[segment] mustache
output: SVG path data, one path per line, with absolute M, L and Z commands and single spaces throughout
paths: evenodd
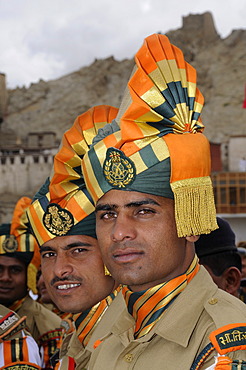
M 51 280 L 50 285 L 52 286 L 56 283 L 67 281 L 73 282 L 82 283 L 83 279 L 81 277 L 77 277 L 72 275 L 67 275 L 66 277 L 62 278 L 60 278 L 56 276 Z

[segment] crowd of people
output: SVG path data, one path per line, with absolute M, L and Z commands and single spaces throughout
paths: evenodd
M 211 164 L 209 143 L 203 132 L 205 127 L 201 119 L 204 98 L 197 86 L 196 70 L 185 61 L 182 51 L 172 44 L 165 35 L 155 34 L 147 37 L 135 55 L 135 65 L 128 82 L 119 109 L 108 105 L 93 106 L 87 111 L 79 115 L 69 130 L 64 133 L 59 150 L 55 156 L 51 174 L 32 199 L 24 196 L 17 202 L 11 223 L 0 226 L 0 369 L 113 370 L 134 369 L 227 370 L 246 369 L 246 283 L 246 242 L 236 243 L 236 236 L 228 222 L 216 215 L 212 183 L 210 178 Z

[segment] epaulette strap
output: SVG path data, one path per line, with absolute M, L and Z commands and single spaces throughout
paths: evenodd
M 10 311 L 9 313 L 0 319 L 0 342 L 5 341 L 3 340 L 8 340 L 14 335 L 25 328 L 26 326 L 26 315 L 21 318 L 19 318 L 14 312 Z
M 39 338 L 38 342 L 41 347 L 43 347 L 43 359 L 47 367 L 50 363 L 50 360 L 51 356 L 55 353 L 58 348 L 60 348 L 61 343 L 63 334 L 63 330 L 64 329 L 60 328 L 48 332 L 44 334 Z
M 60 339 L 63 333 L 63 332 L 62 328 L 58 328 L 60 329 L 57 329 L 47 332 L 40 337 L 39 337 L 38 341 L 40 345 L 43 345 L 47 343 L 52 340 L 56 339 Z
M 190 369 L 191 370 L 198 370 L 204 362 L 208 356 L 214 349 L 214 347 L 212 343 L 209 343 L 199 354 L 195 359 Z
M 212 332 L 209 337 L 211 341 L 217 352 L 221 355 L 225 355 L 231 352 L 242 350 L 246 350 L 246 323 L 235 323 L 237 324 L 232 324 L 224 326 Z

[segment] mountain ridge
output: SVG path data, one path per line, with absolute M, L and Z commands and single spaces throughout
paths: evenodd
M 106 104 L 119 107 L 122 96 L 133 66 L 133 59 L 116 60 L 112 56 L 105 59 L 97 59 L 91 64 L 55 80 L 45 81 L 41 80 L 28 88 L 24 87 L 8 90 L 8 99 L 7 112 L 1 126 L 0 148 L 16 145 L 25 146 L 26 136 L 31 132 L 54 131 L 59 142 L 65 130 L 69 128 L 77 116 L 93 106 L 100 104 Z M 246 109 L 242 109 L 246 79 L 246 30 L 234 30 L 225 40 L 220 37 L 215 27 L 212 14 L 207 12 L 203 14 L 191 14 L 183 18 L 183 23 L 181 28 L 166 33 L 172 43 L 181 48 L 187 61 L 197 70 L 198 78 L 198 86 L 206 99 L 202 114 L 202 119 L 205 126 L 205 134 L 209 140 L 215 143 L 225 143 L 231 135 L 246 135 Z

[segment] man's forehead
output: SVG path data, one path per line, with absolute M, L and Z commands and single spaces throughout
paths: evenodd
M 21 266 L 26 265 L 22 261 L 15 257 L 6 256 L 4 255 L 0 255 L 0 265 L 7 266 Z

